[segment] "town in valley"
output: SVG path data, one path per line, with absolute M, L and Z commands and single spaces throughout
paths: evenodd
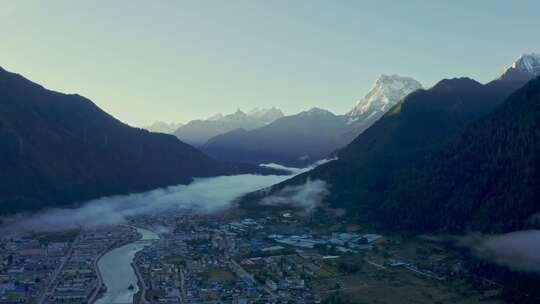
M 143 249 L 137 252 L 131 264 L 137 277 L 136 284 L 124 287 L 135 292 L 133 303 L 347 303 L 351 300 L 386 303 L 407 299 L 412 303 L 473 303 L 479 301 L 496 304 L 501 288 L 496 282 L 477 277 L 468 271 L 459 253 L 440 244 L 418 238 L 410 239 L 392 235 L 385 235 L 351 224 L 335 222 L 330 226 L 287 211 L 261 218 L 247 218 L 182 211 L 156 215 L 131 217 L 125 225 L 91 227 L 71 230 L 7 235 L 2 239 L 2 264 L 0 270 L 0 303 L 95 303 L 107 290 L 98 266 L 98 260 L 110 251 L 141 239 L 137 227 L 155 231 L 160 239 L 145 242 Z

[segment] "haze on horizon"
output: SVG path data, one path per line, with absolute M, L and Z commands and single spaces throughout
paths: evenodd
M 43 2 L 35 0 L 19 1 L 0 0 L 0 40 L 0 66 L 23 75 L 54 90 L 84 95 L 118 118 L 134 125 L 143 126 L 155 121 L 186 122 L 192 119 L 207 117 L 218 112 L 229 113 L 239 108 L 245 110 L 276 106 L 289 115 L 315 106 L 341 113 L 348 111 L 357 99 L 363 96 L 380 74 L 397 74 L 414 77 L 428 87 L 443 78 L 467 76 L 486 83 L 522 53 L 540 51 L 540 42 L 536 37 L 537 19 L 540 3 L 536 1 L 401 1 L 263 1 L 93 1 L 89 2 L 61 0 Z M 519 14 L 508 14 L 518 9 Z

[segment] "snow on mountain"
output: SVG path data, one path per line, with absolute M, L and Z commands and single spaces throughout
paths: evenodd
M 250 111 L 246 113 L 239 109 L 235 112 L 227 115 L 224 115 L 221 113 L 216 114 L 206 119 L 206 121 L 229 122 L 251 122 L 256 121 L 263 124 L 267 124 L 272 122 L 277 119 L 283 117 L 284 115 L 281 110 L 274 107 L 266 109 L 255 108 Z
M 329 111 L 319 108 L 313 108 L 293 115 L 284 116 L 265 126 L 251 130 L 243 129 L 236 129 L 209 139 L 202 148 L 207 154 L 219 160 L 238 162 L 265 163 L 278 163 L 293 166 L 303 166 L 316 160 L 324 158 L 329 154 L 349 143 L 340 135 L 354 127 L 347 124 L 342 115 L 336 115 Z
M 284 116 L 283 112 L 280 110 L 274 107 L 267 109 L 263 109 L 255 108 L 248 112 L 248 115 L 259 120 L 264 122 L 268 124 Z
M 175 131 L 184 124 L 180 123 L 169 123 L 161 121 L 158 121 L 153 123 L 153 124 L 149 126 L 143 127 L 143 129 L 147 129 L 149 131 L 154 132 L 165 133 L 169 134 L 174 132 Z
M 216 114 L 205 120 L 193 120 L 178 129 L 174 133 L 179 139 L 193 145 L 198 146 L 203 144 L 209 139 L 215 136 L 237 129 L 252 130 L 266 125 L 283 116 L 282 112 L 274 107 L 270 109 L 254 109 L 247 114 L 239 109 L 235 112 L 230 114 L 224 115 L 220 113 Z
M 235 112 L 224 116 L 220 119 L 216 121 L 223 122 L 228 122 L 239 123 L 246 122 L 250 123 L 256 121 L 254 118 L 249 116 L 244 112 L 239 109 Z
M 218 113 L 206 119 L 208 121 L 218 121 L 222 119 L 224 118 L 222 117 L 224 117 L 222 113 Z
M 529 54 L 523 54 L 514 62 L 501 73 L 497 80 L 508 81 L 526 81 L 530 80 L 535 77 L 540 75 L 540 54 L 531 53 Z
M 364 98 L 358 101 L 356 105 L 347 115 L 350 123 L 359 122 L 379 116 L 379 118 L 383 114 L 405 96 L 412 92 L 422 88 L 421 84 L 413 78 L 396 75 L 381 75 L 376 81 L 374 85 Z
M 519 59 L 515 62 L 513 63 L 511 67 L 522 71 L 530 73 L 535 75 L 540 74 L 540 54 L 532 53 L 530 54 L 525 54 L 521 55 Z

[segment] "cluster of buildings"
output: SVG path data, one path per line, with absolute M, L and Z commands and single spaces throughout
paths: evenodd
M 0 240 L 0 254 L 1 258 L 0 271 L 0 303 L 4 304 L 13 303 L 36 303 L 40 304 L 53 303 L 88 303 L 97 298 L 102 287 L 101 279 L 98 274 L 97 261 L 101 255 L 113 247 L 138 238 L 136 230 L 126 226 L 117 226 L 97 229 L 65 232 L 34 234 L 20 236 L 14 235 Z
M 253 276 L 258 283 L 265 286 L 266 290 L 271 294 L 273 299 L 298 303 L 316 303 L 320 302 L 319 297 L 315 295 L 305 282 L 317 276 L 313 270 L 317 267 L 313 262 L 310 256 L 304 256 L 301 254 L 293 253 L 284 255 L 275 255 L 264 257 L 259 257 L 247 258 L 240 261 L 240 265 L 249 273 Z
M 161 240 L 137 253 L 135 263 L 136 271 L 139 277 L 145 301 L 167 303 L 319 303 L 321 298 L 310 289 L 310 280 L 316 280 L 323 260 L 333 257 L 319 253 L 320 247 L 329 246 L 344 253 L 370 249 L 373 242 L 383 237 L 375 234 L 335 233 L 313 237 L 305 227 L 292 227 L 288 217 L 282 217 L 288 223 L 282 223 L 281 218 L 249 219 L 233 220 L 211 216 L 191 214 L 187 215 L 171 214 L 152 219 L 138 218 L 133 224 L 154 229 L 161 226 Z
M 135 261 L 135 266 L 144 290 L 143 295 L 147 301 L 157 301 L 165 303 L 251 303 L 264 297 L 266 293 L 263 287 L 258 285 L 232 258 L 232 253 L 236 250 L 234 236 L 218 233 L 219 229 L 212 228 L 199 220 L 191 218 L 177 218 L 177 225 L 174 231 L 162 234 L 162 239 L 152 246 L 148 247 L 137 253 Z
M 334 246 L 336 250 L 342 253 L 348 253 L 357 252 L 360 250 L 367 250 L 372 249 L 372 243 L 383 236 L 376 234 L 362 234 L 343 232 L 341 233 L 333 233 L 329 235 L 316 238 L 308 234 L 300 235 L 285 235 L 273 234 L 268 236 L 268 238 L 273 239 L 275 242 L 301 248 L 314 248 L 318 246 Z
M 331 232 L 311 229 L 300 223 L 296 224 L 292 216 L 278 216 L 259 219 L 232 219 L 220 216 L 177 212 L 155 216 L 141 216 L 131 219 L 133 226 L 113 226 L 80 230 L 67 237 L 46 237 L 35 235 L 3 238 L 0 243 L 0 304 L 17 303 L 94 303 L 106 288 L 99 273 L 98 259 L 111 249 L 141 238 L 134 226 L 144 227 L 159 233 L 161 237 L 136 253 L 133 264 L 138 280 L 138 292 L 134 303 L 199 303 L 203 304 L 226 303 L 320 303 L 326 291 L 334 291 L 340 278 L 352 274 L 340 268 L 340 257 L 349 256 L 380 269 L 403 269 L 432 280 L 444 280 L 443 272 L 460 273 L 456 266 L 443 261 L 436 263 L 441 269 L 431 269 L 382 250 L 389 241 L 383 241 L 372 250 L 383 236 L 349 231 Z M 334 285 L 321 288 L 321 283 L 329 279 Z
M 32 237 L 19 237 L 15 236 L 8 239 L 3 239 L 0 245 L 1 264 L 0 267 L 0 303 L 27 303 L 36 302 L 44 292 L 55 272 L 59 267 L 63 261 L 66 254 L 68 245 L 65 243 L 51 243 L 47 245 Z
M 105 253 L 112 248 L 136 240 L 139 236 L 134 228 L 127 226 L 115 226 L 89 230 L 82 230 L 71 246 L 66 259 L 59 269 L 57 275 L 48 290 L 44 303 L 91 303 L 96 299 L 102 288 L 101 278 L 98 274 L 99 270 L 97 266 L 98 259 Z

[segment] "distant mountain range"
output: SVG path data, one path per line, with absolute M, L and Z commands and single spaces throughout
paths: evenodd
M 200 177 L 251 172 L 267 172 L 254 167 L 218 162 L 173 136 L 130 127 L 106 113 L 89 100 L 76 94 L 64 94 L 48 90 L 18 75 L 0 68 L 0 213 L 39 209 L 44 207 L 59 206 L 107 195 L 147 190 L 168 185 L 189 183 L 195 177 Z
M 347 131 L 347 125 L 343 118 L 323 109 L 315 108 L 294 115 L 283 117 L 263 127 L 252 130 L 237 129 L 210 139 L 202 148 L 206 153 L 218 159 L 232 161 L 240 161 L 256 163 L 266 163 L 271 162 L 297 166 L 311 163 L 315 160 L 322 158 L 343 144 L 342 134 Z
M 145 127 L 143 128 L 151 132 L 155 132 L 162 133 L 171 134 L 183 125 L 182 123 L 170 123 L 160 121 L 156 122 L 155 122 L 151 125 Z
M 411 78 L 394 75 L 389 76 L 383 75 L 375 83 L 370 91 L 351 111 L 344 115 L 336 115 L 324 109 L 315 108 L 293 115 L 280 118 L 262 127 L 250 130 L 246 129 L 236 129 L 209 139 L 202 147 L 205 152 L 218 159 L 230 161 L 240 161 L 256 163 L 279 163 L 296 166 L 303 166 L 325 157 L 348 143 L 382 116 L 389 109 L 408 94 L 422 87 L 420 83 Z
M 537 170 L 538 150 L 538 92 L 539 79 L 535 80 L 503 102 L 515 91 L 540 73 L 529 64 L 521 64 L 524 60 L 530 63 L 534 55 L 524 55 L 494 81 L 484 85 L 468 78 L 445 79 L 428 90 L 419 90 L 410 94 L 389 110 L 385 115 L 338 153 L 338 160 L 326 164 L 274 186 L 270 190 L 246 195 L 239 203 L 244 209 L 262 211 L 259 200 L 287 186 L 302 184 L 308 180 L 321 179 L 330 184 L 331 190 L 327 200 L 328 207 L 346 210 L 346 217 L 366 223 L 376 223 L 382 226 L 420 231 L 446 230 L 463 231 L 470 227 L 486 231 L 498 231 L 521 227 L 526 217 L 538 211 L 536 185 L 540 182 Z M 519 74 L 520 78 L 512 77 Z
M 266 125 L 285 115 L 278 108 L 262 109 L 256 108 L 247 113 L 240 110 L 228 115 L 217 114 L 205 120 L 193 120 L 178 128 L 173 134 L 181 140 L 195 146 L 200 146 L 206 143 L 210 138 L 227 132 L 239 129 L 252 130 Z
M 226 116 L 219 114 L 205 120 L 194 120 L 181 127 L 174 133 L 179 139 L 201 148 L 209 155 L 219 160 L 255 163 L 280 163 L 293 166 L 303 166 L 322 158 L 330 156 L 349 143 L 368 128 L 404 97 L 417 90 L 422 89 L 422 85 L 412 78 L 395 75 L 383 75 L 378 78 L 370 91 L 345 115 L 335 115 L 323 109 L 313 109 L 285 117 L 281 111 L 274 108 L 253 111 L 246 114 L 241 111 Z M 523 54 L 496 79 L 508 86 L 508 90 L 514 90 L 540 71 L 540 54 Z

